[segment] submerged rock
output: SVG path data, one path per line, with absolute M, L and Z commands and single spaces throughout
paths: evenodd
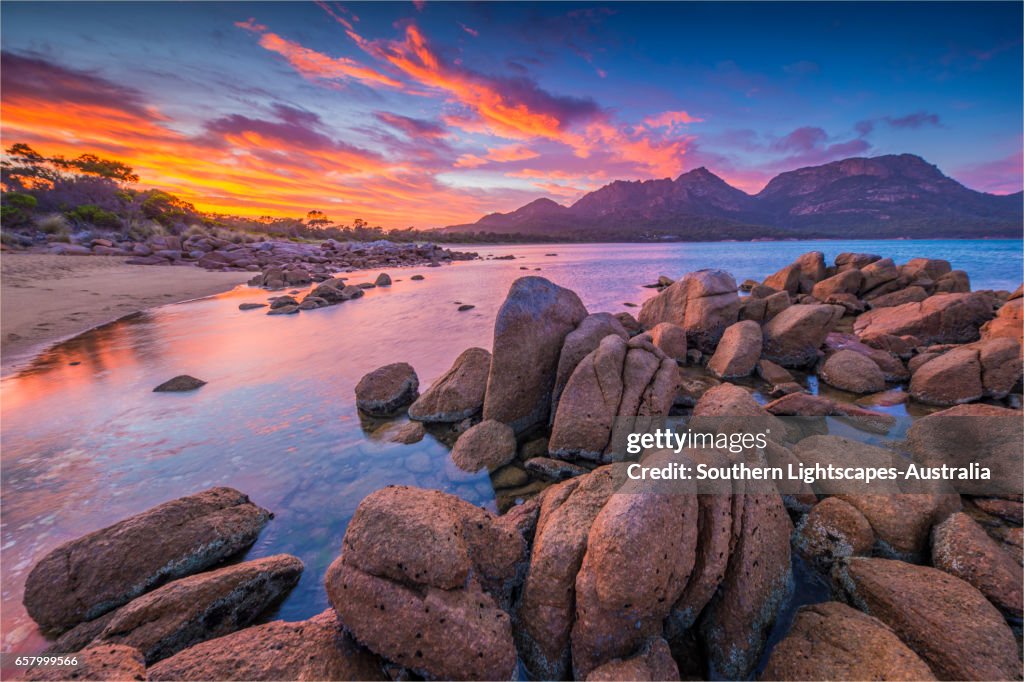
M 24 603 L 29 615 L 45 630 L 63 631 L 83 621 L 94 619 L 171 580 L 203 570 L 239 552 L 253 543 L 261 529 L 271 517 L 270 513 L 250 502 L 247 496 L 233 489 L 221 487 L 171 501 L 57 547 L 36 564 L 26 580 Z
M 194 390 L 206 385 L 207 382 L 188 375 L 179 375 L 159 385 L 152 392 L 185 392 Z
M 356 401 L 357 408 L 369 415 L 383 417 L 392 416 L 411 403 L 418 397 L 418 378 L 413 368 L 408 363 L 400 362 L 383 366 L 365 375 L 355 387 Z

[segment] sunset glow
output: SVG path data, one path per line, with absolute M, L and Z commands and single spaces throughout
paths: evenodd
M 671 177 L 703 165 L 747 192 L 756 192 L 777 172 L 852 156 L 907 152 L 921 155 L 970 188 L 1005 194 L 1021 190 L 1021 7 L 1011 3 L 935 12 L 922 4 L 889 9 L 878 5 L 731 5 L 429 4 L 404 3 L 276 3 L 63 5 L 4 3 L 2 114 L 3 143 L 25 142 L 49 154 L 97 153 L 131 164 L 144 186 L 164 188 L 207 211 L 245 215 L 299 216 L 316 207 L 340 222 L 360 217 L 387 227 L 433 227 L 473 221 L 486 213 L 510 210 L 543 195 L 565 204 L 610 181 Z M 883 13 L 889 17 L 865 44 L 865 27 Z M 916 26 L 913 37 L 896 31 L 904 23 Z M 734 14 L 744 13 L 743 27 L 729 26 Z M 56 11 L 64 17 L 58 26 L 46 19 Z M 892 12 L 906 13 L 906 22 L 892 20 Z

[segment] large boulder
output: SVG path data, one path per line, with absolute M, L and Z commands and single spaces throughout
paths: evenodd
M 825 305 L 796 305 L 785 309 L 763 327 L 764 342 L 763 351 L 764 357 L 785 367 L 797 367 L 809 365 L 817 360 L 818 350 L 828 334 L 843 315 L 844 310 L 841 306 Z
M 591 671 L 586 678 L 587 682 L 619 682 L 623 680 L 650 681 L 679 680 L 679 672 L 668 645 L 663 638 L 653 638 L 634 656 L 622 659 L 614 659 Z
M 823 301 L 831 296 L 841 294 L 856 294 L 860 291 L 863 280 L 863 276 L 858 268 L 845 271 L 823 280 L 814 285 L 811 293 L 814 298 Z
M 834 262 L 838 273 L 853 269 L 860 269 L 876 261 L 881 260 L 881 256 L 872 254 L 843 252 L 837 255 Z
M 294 556 L 283 554 L 241 563 L 179 579 L 137 598 L 115 611 L 97 638 L 97 642 L 121 644 L 133 647 L 142 652 L 148 665 L 161 660 L 197 643 L 218 637 L 248 626 L 272 604 L 290 591 L 297 583 L 303 570 L 303 563 Z
M 820 372 L 821 379 L 829 385 L 843 390 L 859 394 L 874 393 L 884 390 L 885 386 L 885 377 L 882 371 L 876 363 L 868 357 L 852 350 L 843 349 L 833 354 L 826 360 Z
M 552 394 L 551 419 L 553 420 L 561 394 L 574 370 L 585 357 L 597 348 L 603 338 L 613 334 L 628 341 L 629 335 L 617 318 L 608 313 L 596 313 L 589 315 L 571 332 L 565 338 L 561 351 L 557 367 L 555 383 Z
M 927 280 L 934 282 L 953 270 L 948 260 L 941 259 L 919 258 L 915 258 L 910 260 L 904 265 L 900 267 L 901 274 L 908 276 L 913 281 Z
M 252 544 L 271 516 L 270 512 L 250 502 L 247 496 L 231 488 L 219 487 L 165 503 L 115 524 L 59 546 L 38 562 L 26 579 L 24 603 L 29 614 L 44 630 L 63 631 L 81 622 L 94 619 L 167 582 L 212 566 L 238 553 Z
M 200 682 L 208 680 L 266 681 L 281 680 L 388 680 L 383 670 L 383 661 L 359 646 L 344 631 L 333 609 L 328 610 L 306 621 L 294 622 L 277 621 L 253 627 L 191 647 L 152 666 L 148 671 L 148 679 L 154 682 L 185 680 Z
M 925 300 L 929 295 L 923 287 L 914 285 L 872 298 L 870 304 L 872 309 L 896 306 L 914 302 L 919 302 Z
M 982 339 L 1007 338 L 1014 340 L 1024 346 L 1024 298 L 1013 298 L 1000 307 L 995 318 L 985 323 L 981 328 L 980 332 Z
M 792 295 L 796 295 L 800 290 L 801 275 L 802 275 L 800 268 L 795 264 L 790 264 L 766 278 L 762 284 L 777 291 L 784 291 Z
M 688 345 L 696 348 L 703 352 L 712 352 L 725 329 L 737 321 L 741 304 L 737 292 L 736 282 L 729 273 L 719 270 L 701 270 L 689 273 L 654 297 L 644 303 L 638 318 L 642 326 L 649 329 L 662 322 L 669 322 L 681 326 L 687 333 Z
M 737 497 L 743 508 L 735 512 L 739 530 L 723 581 L 701 619 L 699 632 L 713 670 L 726 679 L 747 679 L 761 656 L 770 630 L 780 609 L 793 590 L 790 560 L 790 536 L 793 528 L 780 496 L 776 494 L 745 494 Z
M 763 340 L 760 324 L 751 320 L 745 320 L 729 326 L 725 331 L 714 354 L 708 363 L 708 369 L 718 378 L 730 378 L 745 377 L 752 373 L 761 355 Z
M 773 649 L 760 680 L 934 680 L 934 676 L 927 664 L 898 638 L 889 627 L 879 620 L 835 601 L 802 606 L 798 611 L 788 635 Z
M 863 493 L 844 493 L 838 496 L 859 511 L 869 522 L 876 538 L 877 552 L 883 555 L 901 559 L 920 560 L 927 552 L 930 531 L 934 524 L 942 520 L 951 510 L 951 505 L 959 507 L 958 501 L 938 494 L 912 493 L 867 494 Z M 860 450 L 869 453 L 871 446 L 860 444 Z M 875 490 L 882 486 L 876 481 Z M 827 436 L 813 438 L 837 438 Z
M 491 361 L 483 412 L 483 417 L 509 424 L 519 434 L 533 426 L 547 422 L 560 354 L 566 336 L 576 328 L 587 315 L 587 311 L 576 294 L 541 277 L 530 276 L 516 279 L 496 316 Z
M 916 368 L 910 383 L 910 394 L 919 401 L 935 405 L 954 405 L 973 401 L 983 397 L 1004 398 L 1022 378 L 1021 348 L 1017 340 L 1003 337 L 989 339 L 962 346 L 931 358 Z
M 416 421 L 454 423 L 474 415 L 482 410 L 491 360 L 491 353 L 481 348 L 469 348 L 458 356 L 451 368 L 431 384 L 429 388 L 408 407 L 408 416 Z
M 937 678 L 952 680 L 1004 680 L 1021 679 L 1021 666 L 1014 635 L 997 609 L 988 602 L 982 594 L 966 582 L 937 569 L 888 559 L 855 557 L 838 562 L 833 569 L 833 583 L 845 601 L 883 622 L 928 665 Z
M 530 562 L 516 616 L 518 650 L 529 673 L 537 679 L 566 679 L 571 671 L 570 635 L 575 615 L 576 597 L 576 577 L 583 560 L 592 523 L 619 485 L 611 466 L 605 466 L 585 476 L 574 478 L 552 487 L 543 495 L 530 558 Z
M 861 274 L 863 278 L 860 291 L 862 295 L 871 291 L 891 281 L 896 280 L 899 276 L 899 272 L 891 258 L 884 258 L 866 265 L 860 269 Z
M 469 429 L 459 436 L 452 449 L 451 454 L 452 459 L 459 468 L 468 472 L 476 472 L 482 469 L 494 471 L 511 462 L 516 456 L 516 436 L 510 426 L 493 420 L 484 420 Z
M 838 559 L 843 557 L 869 555 L 873 547 L 875 538 L 871 525 L 859 510 L 838 497 L 828 497 L 817 504 L 803 518 L 794 537 L 793 546 L 805 559 L 820 568 L 827 569 Z
M 69 680 L 100 680 L 112 682 L 143 681 L 148 679 L 145 662 L 141 653 L 132 647 L 114 644 L 99 644 L 75 653 L 76 664 L 72 667 L 55 666 L 51 667 L 40 666 L 29 668 L 25 673 L 24 679 L 36 682 L 65 682 Z
M 328 598 L 347 630 L 371 651 L 426 678 L 473 679 L 509 679 L 516 669 L 516 654 L 509 616 L 503 609 L 519 581 L 527 553 L 526 540 L 516 529 L 504 525 L 488 512 L 447 493 L 393 485 L 370 494 L 360 504 L 347 529 L 341 556 L 329 566 L 325 579 Z
M 680 363 L 685 363 L 687 359 L 687 339 L 685 330 L 680 326 L 667 322 L 662 322 L 651 328 L 648 333 L 653 344 L 663 352 L 668 357 Z
M 933 529 L 931 558 L 934 566 L 962 579 L 976 588 L 997 607 L 1017 619 L 1024 615 L 1024 574 L 1020 565 L 992 539 L 978 523 L 965 513 L 959 512 L 951 515 Z
M 383 366 L 363 376 L 355 387 L 356 403 L 358 409 L 371 416 L 380 417 L 393 416 L 412 403 L 418 396 L 419 381 L 414 369 L 408 363 L 400 362 Z
M 979 292 L 933 295 L 922 301 L 871 310 L 859 316 L 854 323 L 854 332 L 863 339 L 881 335 L 899 336 L 908 335 L 915 336 L 921 344 L 948 343 L 967 343 L 978 339 L 980 326 L 994 316 L 990 297 Z
M 904 381 L 910 377 L 910 373 L 900 358 L 891 351 L 871 346 L 863 342 L 855 335 L 847 333 L 831 332 L 825 338 L 825 349 L 826 355 L 842 350 L 850 350 L 870 358 L 878 367 L 882 371 L 885 381 L 899 382 Z
M 802 254 L 794 263 L 799 269 L 801 274 L 801 280 L 800 293 L 809 294 L 815 284 L 825 279 L 827 275 L 827 271 L 823 253 L 819 251 L 813 251 Z

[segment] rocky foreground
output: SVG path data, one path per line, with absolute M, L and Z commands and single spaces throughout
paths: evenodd
M 25 607 L 42 628 L 58 636 L 52 651 L 78 652 L 81 679 L 511 679 L 524 670 L 535 679 L 646 680 L 733 678 L 787 679 L 1020 679 L 1024 500 L 1019 493 L 1000 497 L 936 493 L 865 494 L 808 488 L 797 494 L 746 490 L 739 481 L 722 494 L 659 494 L 649 489 L 623 490 L 614 445 L 622 417 L 819 418 L 823 427 L 807 434 L 781 428 L 764 453 L 772 461 L 843 460 L 855 453 L 925 455 L 947 447 L 963 416 L 1000 417 L 1007 428 L 971 432 L 971 456 L 1021 457 L 1022 292 L 970 292 L 968 276 L 940 260 L 915 259 L 903 265 L 869 254 L 841 254 L 830 267 L 816 251 L 764 280 L 738 285 L 725 271 L 698 271 L 673 282 L 664 277 L 637 317 L 588 312 L 574 293 L 537 276 L 516 280 L 496 318 L 492 351 L 470 348 L 423 393 L 413 367 L 400 362 L 371 371 L 356 387 L 357 408 L 369 419 L 396 420 L 395 442 L 412 444 L 429 432 L 452 443 L 451 459 L 465 471 L 489 470 L 502 514 L 494 514 L 446 493 L 402 486 L 380 489 L 361 501 L 324 581 L 331 608 L 306 622 L 253 624 L 268 606 L 290 590 L 303 570 L 300 560 L 286 555 L 223 565 L 253 543 L 272 515 L 236 491 L 221 487 L 168 503 L 57 548 L 36 565 L 26 583 Z M 793 591 L 793 551 L 832 588 L 832 601 L 801 607 L 781 640 L 763 661 L 767 638 Z M 884 438 L 896 420 L 877 406 L 903 403 L 923 415 L 899 442 Z M 832 415 L 876 436 L 873 446 L 829 433 L 823 419 Z M 827 397 L 807 391 L 809 376 L 836 389 Z M 61 679 L 53 669 L 37 669 L 35 679 Z M 775 396 L 764 405 L 751 392 Z

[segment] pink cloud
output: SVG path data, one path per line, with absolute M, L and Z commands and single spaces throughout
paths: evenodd
M 1024 154 L 1019 150 L 1006 157 L 992 161 L 966 165 L 955 169 L 953 173 L 962 183 L 971 188 L 980 191 L 996 194 L 1011 194 L 1021 191 L 1024 185 Z

